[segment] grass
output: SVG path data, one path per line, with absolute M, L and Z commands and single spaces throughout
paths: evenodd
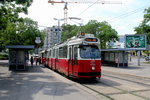
M 150 64 L 150 61 L 146 62 L 144 62 L 142 63 L 149 64 Z

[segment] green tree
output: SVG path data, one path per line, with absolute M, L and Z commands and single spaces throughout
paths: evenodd
M 88 33 L 93 34 L 98 38 L 100 39 L 100 44 L 102 49 L 105 49 L 106 47 L 106 43 L 109 42 L 114 41 L 114 42 L 118 40 L 118 35 L 116 34 L 118 34 L 115 29 L 112 28 L 111 25 L 110 26 L 107 22 L 103 21 L 105 22 L 97 22 L 96 20 L 92 20 L 90 21 L 86 24 L 86 25 L 82 27 L 82 31 L 83 30 Z
M 69 25 L 63 26 L 62 39 L 62 41 L 64 41 L 71 37 L 76 35 L 80 32 L 82 31 L 83 32 L 93 34 L 98 38 L 100 39 L 100 44 L 102 49 L 105 49 L 106 47 L 106 43 L 109 42 L 114 41 L 114 42 L 118 40 L 118 36 L 116 30 L 111 27 L 108 23 L 104 21 L 105 22 L 97 22 L 96 20 L 92 20 L 90 21 L 85 25 L 81 27 L 74 25 Z
M 96 34 L 98 31 L 99 26 L 99 22 L 98 22 L 95 20 L 90 20 L 87 24 L 81 27 L 81 30 L 85 32 L 86 33 L 88 33 L 96 35 Z
M 62 42 L 65 41 L 70 38 L 77 35 L 77 34 L 79 27 L 75 25 L 71 25 L 67 24 L 67 25 L 62 26 L 63 31 L 62 31 L 61 35 L 62 33 Z
M 144 17 L 144 19 L 141 24 L 137 27 L 135 27 L 135 30 L 136 34 L 146 34 L 147 36 L 147 43 L 150 44 L 150 7 L 146 9 L 145 8 L 144 14 L 145 12 Z
M 23 13 L 27 14 L 27 8 L 31 5 L 32 1 L 33 0 L 1 0 L 0 3 L 0 23 L 1 23 L 0 27 L 0 31 L 5 30 L 7 26 L 8 23 L 14 23 L 20 21 L 22 21 L 22 18 L 19 18 L 19 13 L 23 12 Z
M 32 44 L 30 45 L 35 45 L 35 41 L 36 37 L 40 37 L 42 41 L 44 38 L 44 34 L 40 31 L 39 31 L 37 22 L 34 21 L 28 18 L 25 18 L 23 22 L 20 22 L 17 26 L 17 31 L 16 31 L 18 35 L 20 38 L 17 40 L 19 40 L 21 44 L 25 45 Z M 43 40 L 42 43 L 43 45 Z
M 0 38 L 0 40 L 3 46 L 8 45 L 36 45 L 35 41 L 36 37 L 41 37 L 42 41 L 41 45 L 43 44 L 44 36 L 43 32 L 39 31 L 37 26 L 37 22 L 34 21 L 28 18 L 24 18 L 22 22 L 14 23 L 9 23 L 5 31 L 3 31 L 3 37 Z
M 27 9 L 31 4 L 33 0 L 1 0 L 0 3 L 0 24 L 1 22 L 0 29 L 0 46 L 11 45 L 35 45 L 35 41 L 36 37 L 41 37 L 42 41 L 44 39 L 44 35 L 42 34 L 43 32 L 38 31 L 37 22 L 34 21 L 28 18 L 26 18 L 24 19 L 19 17 L 19 13 L 23 13 L 27 14 Z

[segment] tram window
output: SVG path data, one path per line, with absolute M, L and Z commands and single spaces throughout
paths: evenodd
M 78 55 L 77 50 L 78 48 L 76 46 L 74 49 L 74 58 L 75 60 L 79 57 L 78 56 L 77 53 Z
M 74 64 L 77 65 L 78 63 L 78 59 L 77 61 L 78 57 L 78 48 L 76 47 L 74 47 Z
M 56 58 L 58 58 L 58 48 L 56 51 Z
M 71 46 L 69 49 L 69 59 L 71 59 Z
M 49 50 L 47 53 L 47 57 L 49 57 Z
M 63 46 L 65 47 L 60 47 L 59 50 L 59 58 L 67 58 L 67 46 Z
M 49 52 L 49 57 L 51 57 L 51 49 Z
M 100 58 L 100 52 L 97 46 L 93 45 L 85 45 L 87 46 L 82 46 L 80 49 L 80 56 L 83 58 L 91 58 L 89 59 L 93 58 L 95 59 L 96 58 Z
M 56 48 L 54 51 L 54 56 L 56 59 Z
M 55 49 L 53 49 L 53 57 L 55 57 Z
M 48 57 L 50 57 L 50 52 L 52 51 L 48 51 Z
M 44 55 L 44 57 L 47 57 L 47 52 L 45 52 Z
M 63 58 L 63 48 L 61 46 L 59 49 L 59 58 Z
M 63 49 L 63 58 L 67 58 L 67 46 L 64 46 Z
M 53 57 L 53 50 L 51 50 L 51 57 Z

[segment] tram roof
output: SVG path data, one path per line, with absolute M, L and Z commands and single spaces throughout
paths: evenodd
M 129 51 L 142 50 L 147 50 L 144 48 L 137 48 L 139 49 L 135 48 L 114 48 L 110 49 L 101 49 L 101 51 Z

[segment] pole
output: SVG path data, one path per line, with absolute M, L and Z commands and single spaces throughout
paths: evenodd
M 58 28 L 60 28 L 60 20 L 58 20 Z
M 138 66 L 140 66 L 140 51 L 138 51 Z

